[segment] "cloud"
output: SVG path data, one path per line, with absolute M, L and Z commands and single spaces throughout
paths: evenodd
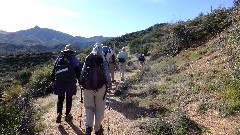
M 0 25 L 0 29 L 8 31 L 14 31 L 29 28 L 38 25 L 45 27 L 57 25 L 59 26 L 60 25 L 58 21 L 66 20 L 70 20 L 76 18 L 81 18 L 80 14 L 71 10 L 61 7 L 55 7 L 42 3 L 38 0 L 3 0 L 2 2 L 1 0 L 0 11 L 0 19 L 1 17 Z

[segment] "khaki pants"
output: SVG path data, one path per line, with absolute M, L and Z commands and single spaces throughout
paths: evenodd
M 98 89 L 98 91 L 90 90 L 84 90 L 84 104 L 86 116 L 86 128 L 89 127 L 93 127 L 93 122 L 95 118 L 94 126 L 94 130 L 97 131 L 100 129 L 101 123 L 104 117 L 104 113 L 106 101 L 107 94 L 105 95 L 106 89 L 106 85 L 104 84 L 102 88 Z M 105 98 L 103 100 L 104 94 L 105 96 Z
M 126 66 L 126 62 L 123 63 L 119 62 L 120 74 L 121 80 L 124 81 L 125 77 L 124 79 L 124 74 Z
M 142 69 L 144 62 L 144 61 L 139 61 L 139 64 Z
M 113 63 L 109 63 L 109 69 L 111 77 L 111 81 L 114 81 L 114 77 L 115 65 Z

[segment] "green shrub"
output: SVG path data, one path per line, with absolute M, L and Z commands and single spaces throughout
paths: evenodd
M 0 119 L 1 119 L 0 123 L 1 127 L 0 130 L 0 134 L 33 134 L 34 131 L 32 130 L 34 125 L 34 120 L 32 119 L 33 113 L 31 99 L 32 98 L 28 95 L 24 95 L 23 97 L 15 98 L 9 101 L 5 102 L 0 102 Z
M 24 70 L 23 70 L 19 72 L 18 71 L 15 75 L 16 80 L 17 80 L 23 85 L 27 84 L 28 83 L 30 78 L 32 74 L 31 71 L 30 71 L 26 69 Z
M 30 77 L 30 81 L 27 85 L 27 87 L 30 91 L 31 94 L 32 92 L 32 96 L 35 97 L 43 96 L 49 93 L 50 91 L 51 93 L 51 87 L 49 86 L 50 82 L 52 69 L 50 67 L 46 66 L 42 67 L 40 67 L 35 70 L 31 78 Z
M 151 101 L 149 105 L 149 109 L 152 111 L 156 112 L 161 115 L 163 115 L 167 112 L 169 111 L 163 104 L 161 101 L 155 100 L 156 101 Z
M 205 114 L 205 113 L 208 108 L 208 104 L 204 103 L 203 103 L 199 105 L 197 109 L 197 111 L 201 114 Z
M 233 80 L 229 82 L 226 82 L 224 87 L 223 88 L 224 95 L 226 95 L 226 97 L 234 101 L 239 101 L 240 99 L 240 89 L 239 91 L 240 84 L 240 80 Z
M 6 101 L 8 101 L 12 99 L 15 99 L 19 97 L 22 92 L 23 94 L 23 90 L 21 85 L 13 85 L 12 87 L 7 90 L 4 91 L 4 95 L 3 95 Z
M 127 80 L 125 82 L 120 84 L 117 86 L 115 92 L 113 93 L 117 96 L 121 95 L 127 92 L 128 89 L 131 88 L 131 81 Z
M 162 134 L 167 135 L 172 135 L 171 125 L 167 123 L 164 123 L 160 122 L 156 124 L 156 126 L 149 132 L 153 135 L 158 135 Z
M 221 112 L 222 111 L 224 115 L 233 115 L 237 113 L 240 109 L 240 101 L 234 101 L 232 102 L 223 104 L 221 110 L 222 108 Z
M 180 72 L 179 71 L 178 67 L 177 66 L 175 61 L 171 60 L 167 61 L 161 68 L 161 69 L 163 73 L 171 75 L 172 74 Z
M 163 120 L 160 119 L 156 119 L 148 122 L 145 122 L 141 123 L 140 127 L 146 130 L 147 132 L 148 133 L 152 135 L 172 135 L 173 133 L 172 125 Z
M 125 108 L 131 107 L 130 108 L 132 107 L 139 106 L 140 99 L 137 97 L 127 97 L 127 99 L 126 97 L 124 101 L 125 105 Z
M 200 134 L 202 133 L 202 129 L 200 128 L 198 124 L 191 120 L 188 116 L 184 115 L 180 117 L 179 121 L 177 121 L 176 126 L 176 130 L 177 134 L 181 135 L 190 134 Z

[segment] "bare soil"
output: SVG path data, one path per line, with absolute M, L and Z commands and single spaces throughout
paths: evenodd
M 108 106 L 108 102 L 109 100 L 107 98 L 107 103 L 105 109 L 105 114 L 103 122 L 102 122 L 104 130 L 104 134 L 108 135 L 107 134 L 116 135 L 130 134 L 135 135 L 141 134 L 141 130 L 137 127 L 136 126 L 137 120 L 135 119 L 131 119 L 131 114 L 126 114 L 120 110 L 124 110 L 122 101 L 118 97 L 114 96 L 114 94 L 113 93 L 119 83 L 123 83 L 120 80 L 120 73 L 116 71 L 115 75 L 115 79 L 117 82 L 113 84 L 113 87 L 110 93 L 110 110 L 109 112 Z M 84 135 L 85 131 L 85 111 L 83 106 L 80 101 L 80 93 L 79 91 L 75 97 L 74 97 L 72 109 L 71 113 L 74 119 L 70 122 L 66 122 L 63 116 L 61 124 L 58 124 L 54 121 L 56 121 L 56 105 L 52 108 L 46 113 L 41 117 L 42 121 L 46 126 L 46 128 L 39 134 L 50 135 Z M 126 78 L 130 77 L 135 73 L 133 72 L 126 72 L 125 77 L 126 75 Z M 108 122 L 109 124 L 109 128 L 110 130 L 108 132 Z M 65 107 L 64 107 L 63 112 L 64 114 L 65 108 Z M 82 112 L 82 118 L 81 116 L 80 118 L 81 114 Z M 91 133 L 94 134 L 94 132 Z
M 197 102 L 193 102 L 188 104 L 183 108 L 189 117 L 200 125 L 204 126 L 206 128 L 206 132 L 204 132 L 204 134 L 209 135 L 222 135 L 237 134 L 238 131 L 239 133 L 240 127 L 240 116 L 233 116 L 223 117 L 218 110 L 210 109 L 206 110 L 205 114 L 200 114 L 197 110 L 199 105 L 201 101 Z M 214 52 L 205 54 L 202 58 L 196 61 L 195 63 L 191 64 L 188 70 L 189 72 L 193 72 L 204 68 L 209 68 L 214 65 L 217 65 L 221 63 L 226 63 L 227 56 L 218 51 Z M 221 66 L 217 69 L 220 71 L 224 70 L 224 66 Z M 207 99 L 210 100 L 218 100 L 216 99 Z

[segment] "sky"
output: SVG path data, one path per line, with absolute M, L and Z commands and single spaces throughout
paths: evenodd
M 96 36 L 113 37 L 118 37 L 130 33 L 146 29 L 158 23 L 173 23 L 179 21 L 185 21 L 197 17 L 201 12 L 205 14 L 210 13 L 211 9 L 216 9 L 220 7 L 224 7 L 228 8 L 233 6 L 233 0 L 0 0 L 0 29 L 9 32 L 16 32 L 16 31 L 29 29 L 38 26 L 41 28 L 47 28 L 52 29 L 75 36 L 90 37 Z

